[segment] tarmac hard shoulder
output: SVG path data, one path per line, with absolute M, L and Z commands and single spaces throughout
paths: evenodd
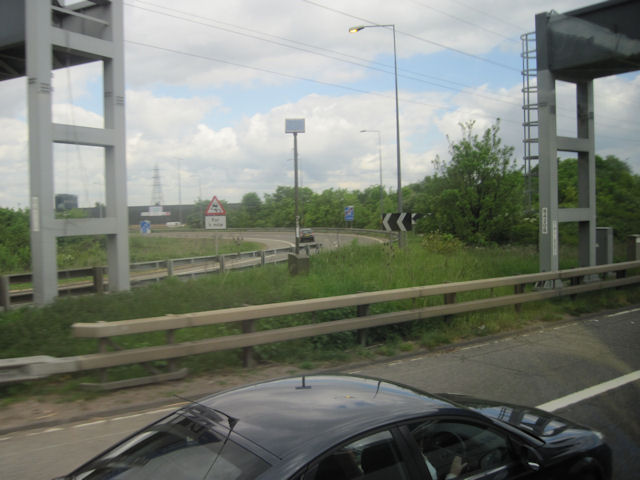
M 110 417 L 133 411 L 143 411 L 147 409 L 155 409 L 163 406 L 178 405 L 188 400 L 197 400 L 207 395 L 234 387 L 271 379 L 294 375 L 341 371 L 346 372 L 355 367 L 363 365 L 361 361 L 349 364 L 331 365 L 324 365 L 312 370 L 302 369 L 293 365 L 269 364 L 250 369 L 237 369 L 205 375 L 196 376 L 174 381 L 100 393 L 82 400 L 70 400 L 66 396 L 45 395 L 11 403 L 0 408 L 0 436 L 11 432 L 45 428 L 63 424 Z M 529 331 L 544 328 L 543 324 L 535 324 L 513 331 L 509 331 L 455 343 L 429 350 L 433 353 L 456 349 L 479 341 L 483 342 L 490 338 L 508 337 L 525 333 Z M 389 356 L 376 359 L 370 359 L 364 363 L 370 364 L 379 361 L 389 361 Z M 404 357 L 417 355 L 421 352 L 412 351 L 398 356 Z M 554 322 L 555 326 L 570 319 Z

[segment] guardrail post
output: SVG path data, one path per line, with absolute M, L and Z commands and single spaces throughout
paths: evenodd
M 450 292 L 452 293 L 448 293 L 444 294 L 444 303 L 447 304 L 452 304 L 456 302 L 456 292 Z M 453 317 L 453 315 L 445 315 L 444 318 L 446 322 L 449 322 Z
M 168 277 L 172 277 L 174 274 L 174 263 L 173 259 L 169 259 L 166 261 L 167 269 L 167 275 Z
M 102 267 L 93 267 L 93 271 L 92 273 L 95 293 L 99 294 L 104 293 L 104 276 Z
M 261 262 L 261 266 L 265 266 L 266 261 L 266 257 L 265 252 L 263 249 L 261 252 L 260 250 L 260 255 L 261 259 L 260 262 Z
M 583 277 L 571 277 L 570 280 L 570 284 L 571 286 L 575 286 L 579 285 L 583 283 Z M 576 300 L 577 296 L 577 294 L 573 294 L 569 296 L 572 302 Z
M 166 343 L 169 345 L 175 344 L 175 329 L 171 329 L 166 331 Z M 177 369 L 177 360 L 174 358 L 168 360 L 168 366 L 169 372 L 175 372 Z
M 219 269 L 220 273 L 223 273 L 225 270 L 225 257 L 222 255 L 220 255 L 219 258 Z
M 108 339 L 106 338 L 99 338 L 99 353 L 106 353 L 108 350 Z M 108 373 L 107 368 L 104 368 L 100 369 L 100 380 L 103 384 L 107 382 L 108 378 Z
M 253 367 L 254 363 L 253 351 L 252 347 L 243 347 L 243 364 L 245 368 L 249 368 Z M 255 321 L 252 319 L 242 321 L 242 330 L 244 334 L 251 333 L 255 331 Z
M 0 278 L 0 302 L 3 307 L 5 312 L 9 310 L 10 306 L 10 284 L 9 277 L 3 274 Z
M 357 331 L 357 340 L 360 346 L 367 347 L 367 337 L 368 329 L 361 329 Z M 361 305 L 357 305 L 357 317 L 367 316 L 369 312 L 369 304 L 365 304 Z
M 516 295 L 523 294 L 525 290 L 526 284 L 516 284 L 518 285 L 514 285 L 514 294 Z M 518 303 L 514 305 L 516 313 L 521 313 L 522 306 L 523 305 Z

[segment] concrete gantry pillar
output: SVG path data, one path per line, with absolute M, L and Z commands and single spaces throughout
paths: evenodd
M 43 8 L 42 0 L 25 0 L 25 13 L 26 73 L 28 81 L 28 103 L 30 190 L 31 235 L 32 268 L 34 296 L 34 303 L 41 304 L 50 302 L 57 294 L 56 236 L 53 226 L 55 219 L 54 203 L 53 166 L 51 79 L 52 75 L 52 59 L 50 39 L 51 21 L 51 13 L 49 8 Z
M 96 2 L 81 2 L 64 7 L 45 0 L 7 0 L 0 26 L 7 29 L 0 38 L 0 48 L 13 48 L 23 42 L 26 64 L 25 72 L 14 66 L 1 72 L 1 79 L 26 75 L 28 80 L 28 108 L 32 266 L 35 303 L 41 305 L 52 301 L 57 295 L 56 237 L 83 235 L 105 235 L 107 239 L 108 277 L 110 292 L 130 289 L 125 143 L 125 100 L 123 30 L 123 0 Z M 77 219 L 72 223 L 55 218 L 53 143 L 60 143 L 103 147 L 104 153 L 106 216 L 99 219 Z M 102 129 L 52 123 L 51 77 L 53 69 L 102 60 L 104 93 L 104 124 Z
M 112 58 L 104 60 L 104 104 L 105 128 L 114 132 L 113 143 L 105 149 L 105 165 L 107 217 L 114 217 L 121 220 L 115 223 L 116 231 L 107 235 L 107 250 L 110 291 L 121 291 L 130 289 L 129 270 L 128 217 L 126 181 L 127 183 L 126 169 L 125 106 L 123 6 L 121 0 L 111 2 L 111 14 L 110 33 L 113 50 Z
M 539 132 L 539 226 L 540 271 L 555 271 L 559 269 L 558 191 L 557 186 L 558 170 L 556 132 L 557 128 L 555 79 L 549 70 L 538 70 L 538 108 Z
M 637 70 L 640 60 L 640 32 L 634 19 L 640 17 L 640 1 L 621 1 L 600 3 L 562 14 L 551 12 L 536 15 L 536 50 L 538 109 L 539 179 L 539 242 L 541 271 L 555 271 L 559 269 L 559 224 L 563 222 L 577 222 L 579 238 L 579 266 L 592 266 L 596 264 L 596 183 L 593 79 L 600 77 Z M 577 178 L 578 204 L 572 208 L 558 208 L 558 152 L 573 152 L 577 154 Z M 556 84 L 558 80 L 574 84 L 576 89 L 576 137 L 559 136 L 557 130 Z

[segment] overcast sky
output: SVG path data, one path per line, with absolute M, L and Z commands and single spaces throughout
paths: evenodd
M 475 121 L 478 134 L 500 118 L 503 142 L 514 147 L 517 161 L 522 164 L 522 68 L 520 35 L 534 30 L 534 14 L 554 10 L 561 13 L 595 3 L 587 0 L 292 0 L 125 0 L 125 49 L 128 205 L 149 205 L 152 199 L 154 167 L 158 166 L 164 204 L 189 203 L 215 195 L 220 199 L 238 203 L 247 192 L 272 193 L 280 185 L 293 186 L 293 137 L 284 132 L 285 118 L 305 118 L 306 132 L 298 135 L 301 184 L 319 193 L 328 188 L 364 189 L 379 182 L 378 134 L 360 132 L 375 129 L 381 132 L 383 184 L 394 192 L 397 184 L 392 30 L 374 27 L 349 35 L 348 27 L 365 24 L 396 24 L 403 185 L 417 182 L 432 173 L 435 155 L 448 159 L 448 136 L 453 140 L 460 138 L 460 122 Z M 617 155 L 640 174 L 640 74 L 634 73 L 595 81 L 596 154 Z M 26 78 L 0 82 L 0 207 L 25 208 L 29 198 L 26 110 Z M 100 63 L 54 71 L 53 109 L 55 122 L 101 127 L 102 122 Z M 104 201 L 103 151 L 95 147 L 55 146 L 55 192 L 77 194 L 81 207 Z M 559 134 L 575 136 L 575 89 L 561 83 L 559 101 Z

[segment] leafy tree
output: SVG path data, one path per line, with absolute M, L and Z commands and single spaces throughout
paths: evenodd
M 598 226 L 612 227 L 617 238 L 623 239 L 632 234 L 640 233 L 640 198 L 638 194 L 640 190 L 640 176 L 632 173 L 629 165 L 614 156 L 610 155 L 605 158 L 596 155 L 596 213 Z M 578 207 L 578 176 L 577 159 L 560 160 L 558 166 L 558 200 L 560 208 L 573 208 Z M 571 232 L 575 235 L 575 229 L 566 228 Z
M 596 212 L 599 226 L 614 228 L 614 233 L 620 238 L 625 238 L 631 234 L 640 234 L 640 176 L 632 173 L 629 165 L 614 156 L 608 156 L 604 159 L 596 155 L 596 195 L 597 199 Z
M 261 218 L 263 203 L 259 196 L 255 192 L 251 192 L 244 195 L 242 199 L 240 213 L 242 216 L 244 221 L 248 227 L 252 227 L 259 226 L 263 219 Z
M 4 273 L 29 270 L 31 261 L 30 246 L 29 212 L 25 210 L 16 210 L 0 208 L 0 272 Z
M 296 223 L 295 214 L 295 189 L 291 187 L 278 186 L 274 194 L 265 194 L 263 211 L 270 227 L 294 227 Z M 301 225 L 305 224 L 304 214 L 310 201 L 314 194 L 310 188 L 304 187 L 298 189 L 298 212 L 301 218 Z
M 193 212 L 188 215 L 186 221 L 187 226 L 191 228 L 204 228 L 204 213 L 209 205 L 210 201 L 208 200 L 198 199 L 194 204 L 194 208 Z
M 362 227 L 366 228 L 377 229 L 381 228 L 382 223 L 380 207 L 381 193 L 382 195 L 383 208 L 382 213 L 385 213 L 384 206 L 384 200 L 385 194 L 384 189 L 378 185 L 369 187 L 362 192 L 358 192 L 358 202 L 361 206 L 358 218 Z
M 427 177 L 418 188 L 409 190 L 411 201 L 425 215 L 419 226 L 422 230 L 450 233 L 467 243 L 478 244 L 489 242 L 501 243 L 513 240 L 513 227 L 522 220 L 522 176 L 513 157 L 513 147 L 503 146 L 499 134 L 499 121 L 486 130 L 481 137 L 473 133 L 474 121 L 461 125 L 462 138 L 456 142 L 449 140 L 450 161 L 445 161 L 437 157 L 434 161 L 437 173 L 432 177 Z

